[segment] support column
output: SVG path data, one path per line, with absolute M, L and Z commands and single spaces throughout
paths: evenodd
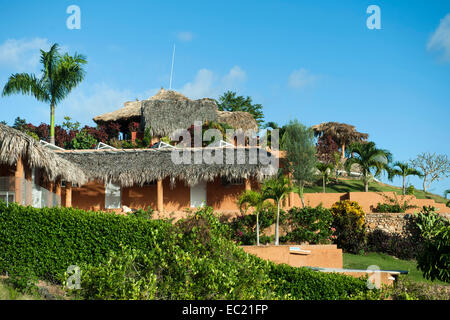
M 54 194 L 53 191 L 55 183 L 53 182 L 49 182 L 48 187 L 48 191 L 49 191 L 47 199 L 47 206 L 48 208 L 53 207 Z
M 245 181 L 245 191 L 247 191 L 251 190 L 251 183 L 250 178 L 246 178 Z
M 72 207 L 72 183 L 70 182 L 66 182 L 65 193 L 65 207 Z
M 31 205 L 33 204 L 32 193 L 33 186 L 32 175 L 32 170 L 27 164 L 25 167 L 25 205 Z
M 164 209 L 163 200 L 163 182 L 162 180 L 158 180 L 157 183 L 157 211 L 161 213 Z
M 22 195 L 23 187 L 22 189 L 24 177 L 24 168 L 22 159 L 19 157 L 16 164 L 15 177 L 15 202 L 22 205 Z
M 56 183 L 55 189 L 55 193 L 57 197 L 55 200 L 57 200 L 59 197 L 60 202 L 59 206 L 61 206 L 61 181 L 59 178 Z

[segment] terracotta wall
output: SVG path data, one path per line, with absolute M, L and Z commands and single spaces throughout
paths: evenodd
M 320 204 L 327 208 L 329 208 L 336 202 L 343 200 L 347 200 L 356 201 L 363 209 L 365 213 L 369 213 L 373 212 L 378 203 L 385 203 L 386 201 L 384 197 L 380 193 L 372 192 L 351 192 L 347 193 L 308 193 L 304 194 L 305 204 L 314 207 Z M 405 201 L 412 205 L 415 205 L 419 208 L 408 209 L 405 213 L 413 213 L 419 211 L 424 206 L 428 206 L 430 205 L 438 208 L 440 213 L 450 213 L 450 208 L 446 207 L 446 205 L 442 203 L 437 203 L 432 199 L 417 199 L 413 196 L 409 195 L 404 196 L 400 195 L 396 195 L 401 204 Z M 290 196 L 291 200 L 288 205 L 289 208 L 294 206 L 301 207 L 301 202 L 299 197 L 296 193 Z M 384 194 L 390 197 L 394 197 L 394 192 L 385 192 Z
M 245 184 L 235 185 L 222 185 L 221 178 L 217 178 L 213 181 L 207 183 L 207 205 L 212 207 L 217 210 L 222 211 L 238 211 L 239 209 L 237 203 L 238 198 L 245 190 Z
M 91 181 L 81 187 L 73 188 L 72 191 L 72 207 L 87 210 L 105 210 L 105 189 L 104 184 L 95 181 Z
M 279 264 L 284 263 L 296 267 L 308 266 L 312 267 L 335 268 L 343 268 L 343 262 L 342 249 L 338 249 L 336 245 L 280 245 L 278 246 L 270 245 L 264 246 L 241 246 L 247 253 L 255 255 L 263 259 L 269 260 Z M 301 252 L 290 250 L 291 247 L 304 250 Z

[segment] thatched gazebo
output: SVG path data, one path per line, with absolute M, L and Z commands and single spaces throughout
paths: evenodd
M 340 145 L 342 154 L 342 159 L 346 158 L 345 157 L 345 147 L 354 142 L 362 142 L 368 139 L 368 134 L 359 132 L 356 130 L 355 126 L 349 124 L 334 122 L 326 122 L 311 127 L 316 137 L 327 136 L 327 135 L 331 136 L 336 143 Z
M 226 111 L 219 111 L 215 100 L 207 98 L 192 100 L 180 93 L 172 90 L 166 90 L 162 88 L 153 96 L 146 100 L 126 102 L 123 108 L 94 117 L 93 120 L 98 124 L 105 124 L 109 122 L 118 122 L 121 126 L 122 130 L 126 130 L 130 122 L 140 122 L 140 130 L 143 132 L 147 127 L 150 131 L 151 135 L 158 138 L 169 135 L 175 131 L 181 129 L 188 129 L 196 122 L 206 123 L 209 122 L 219 122 L 229 125 L 238 131 L 257 131 L 258 127 L 257 123 L 251 114 L 243 111 L 232 112 Z

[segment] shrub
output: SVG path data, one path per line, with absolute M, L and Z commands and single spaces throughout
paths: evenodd
M 0 203 L 0 273 L 21 268 L 47 280 L 66 280 L 68 275 L 63 276 L 69 265 L 81 266 L 81 296 L 87 299 L 273 299 L 283 298 L 304 299 L 345 299 L 368 291 L 364 280 L 337 274 L 330 274 L 268 262 L 246 253 L 231 240 L 230 228 L 220 222 L 209 207 L 203 208 L 173 225 L 167 221 L 147 220 L 100 212 L 87 212 L 70 208 L 50 208 L 38 209 L 10 204 L 8 208 L 4 203 Z
M 406 194 L 409 195 L 414 195 L 415 193 L 415 187 L 413 185 L 409 185 L 406 189 Z
M 408 280 L 404 277 L 400 276 L 396 282 L 395 286 L 391 287 L 387 291 L 392 300 L 446 300 L 446 301 L 450 300 L 450 292 L 449 287 L 445 285 L 433 284 L 421 282 L 415 282 Z
M 19 267 L 27 268 L 33 271 L 37 276 L 54 282 L 60 280 L 60 277 L 70 265 L 78 265 L 85 263 L 96 265 L 105 260 L 107 255 L 111 251 L 119 252 L 121 244 L 148 252 L 154 250 L 158 246 L 171 241 L 170 224 L 164 221 L 135 219 L 112 213 L 104 213 L 92 212 L 70 208 L 47 208 L 39 209 L 11 204 L 7 207 L 5 203 L 0 202 L 0 273 L 4 273 Z
M 365 251 L 372 252 L 376 252 L 385 253 L 389 255 L 394 256 L 401 259 L 407 259 L 405 260 L 415 259 L 417 253 L 423 249 L 422 243 L 417 235 L 413 234 L 407 234 L 389 233 L 379 229 L 375 229 L 377 230 L 372 231 L 367 234 L 367 241 Z
M 87 130 L 82 130 L 76 134 L 74 139 L 67 145 L 68 148 L 73 149 L 92 149 L 96 147 L 97 141 L 94 137 L 87 132 Z
M 343 200 L 335 203 L 331 208 L 331 212 L 333 216 L 333 226 L 336 230 L 336 242 L 338 246 L 347 252 L 358 254 L 365 247 L 365 214 L 357 202 L 347 200 Z
M 256 244 L 256 214 L 248 214 L 239 216 L 231 220 L 228 224 L 231 230 L 231 236 L 233 240 L 241 244 L 246 245 L 251 245 Z M 273 208 L 263 208 L 259 214 L 260 233 L 271 226 L 275 223 L 275 217 L 276 213 Z M 260 234 L 260 243 L 264 244 L 269 243 L 272 239 L 268 236 L 264 236 Z M 284 210 L 280 210 L 280 221 L 284 221 L 286 214 Z
M 391 197 L 383 193 L 379 193 L 384 199 L 384 203 L 378 203 L 376 208 L 374 210 L 375 212 L 388 213 L 402 213 L 406 212 L 406 210 L 414 208 L 417 208 L 417 206 L 408 204 L 412 201 L 411 199 L 401 202 L 395 192 L 393 197 Z M 404 199 L 403 195 L 401 199 Z
M 324 273 L 305 268 L 294 268 L 284 264 L 278 265 L 270 264 L 270 277 L 276 279 L 275 290 L 279 295 L 286 295 L 291 298 L 296 299 L 309 300 L 313 300 L 330 299 L 328 300 L 344 299 L 354 294 L 363 293 L 369 291 L 364 280 L 334 273 Z
M 287 214 L 287 219 L 286 223 L 291 229 L 285 236 L 281 238 L 281 242 L 295 242 L 299 243 L 304 242 L 308 242 L 311 244 L 320 244 L 329 243 L 332 236 L 332 230 L 333 216 L 329 210 L 318 205 L 316 208 L 311 207 L 299 208 L 295 207 L 289 210 Z
M 447 282 L 450 282 L 450 221 L 432 212 L 430 213 L 419 213 L 417 217 L 417 224 L 424 242 L 424 249 L 417 255 L 418 268 L 422 271 L 425 278 L 432 280 L 436 279 Z
M 103 262 L 96 266 L 87 264 L 80 265 L 81 275 L 80 291 L 74 291 L 85 299 L 142 300 L 154 299 L 157 290 L 156 283 L 156 277 L 152 272 L 152 268 L 153 264 L 150 257 L 141 251 L 123 247 L 121 252 L 110 252 L 106 262 Z M 65 280 L 67 280 L 69 275 L 65 273 Z

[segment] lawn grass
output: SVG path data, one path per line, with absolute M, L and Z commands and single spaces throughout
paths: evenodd
M 326 187 L 326 192 L 329 193 L 364 192 L 364 186 L 362 181 L 357 179 L 339 179 L 338 183 L 334 182 L 334 180 L 329 182 Z M 373 181 L 369 185 L 369 192 L 395 192 L 401 195 L 403 190 L 401 188 Z M 430 193 L 426 193 L 421 190 L 415 190 L 414 196 L 419 199 L 433 199 L 439 203 L 447 203 L 448 199 L 438 195 Z M 316 184 L 316 185 L 305 187 L 304 192 L 307 193 L 319 193 L 323 191 L 322 184 Z
M 380 253 L 369 253 L 362 255 L 357 255 L 345 253 L 344 252 L 343 257 L 344 268 L 357 269 L 367 269 L 369 266 L 374 265 L 379 266 L 381 270 L 397 270 L 408 271 L 408 274 L 404 276 L 406 278 L 412 281 L 417 282 L 423 282 L 437 284 L 443 284 L 448 285 L 447 283 L 439 281 L 431 281 L 424 278 L 421 271 L 417 269 L 417 263 L 413 260 L 403 260 L 395 258 L 386 254 Z

